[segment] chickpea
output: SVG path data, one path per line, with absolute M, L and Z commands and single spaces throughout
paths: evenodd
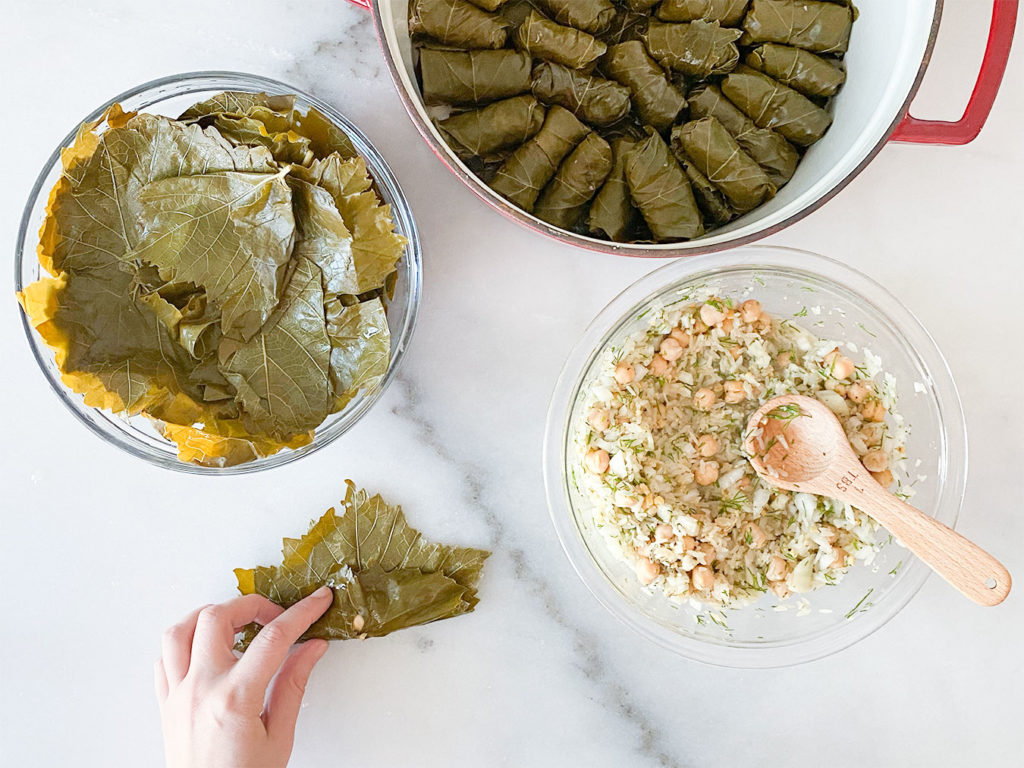
M 852 360 L 842 355 L 837 347 L 824 357 L 824 362 L 830 373 L 835 379 L 847 379 L 855 372 L 855 366 Z
M 894 482 L 894 477 L 892 473 L 888 468 L 879 472 L 872 472 L 871 475 L 879 484 L 886 488 L 891 487 Z
M 741 347 L 738 345 L 732 345 L 727 347 L 727 350 L 733 360 L 737 360 L 741 357 L 743 352 Z
M 659 347 L 660 354 L 666 361 L 671 362 L 678 360 L 683 355 L 683 348 L 679 341 L 670 336 L 663 340 Z
M 738 480 L 736 484 L 739 489 L 744 492 L 749 491 L 752 487 L 752 482 L 750 476 L 744 475 Z
M 677 341 L 683 349 L 687 348 L 691 342 L 691 338 L 690 334 L 681 328 L 677 327 L 670 332 L 669 336 Z
M 733 404 L 739 403 L 746 399 L 747 395 L 742 381 L 734 380 L 724 382 L 724 399 L 726 403 Z
M 702 542 L 697 546 L 697 551 L 701 552 L 704 556 L 705 561 L 705 565 L 710 566 L 717 560 L 717 552 L 713 545 L 707 542 Z
M 877 422 L 869 422 L 862 426 L 860 432 L 862 438 L 866 446 L 875 446 L 881 443 L 884 431 L 884 424 Z
M 647 510 L 654 506 L 656 497 L 652 494 L 646 494 L 643 499 L 641 507 L 643 510 Z
M 779 368 L 785 368 L 789 366 L 792 362 L 792 356 L 791 352 L 786 351 L 779 354 L 777 358 L 776 363 Z
M 636 567 L 636 571 L 639 581 L 644 585 L 650 585 L 660 573 L 661 569 L 660 565 L 652 561 L 646 557 L 640 557 Z
M 759 301 L 750 299 L 743 302 L 740 306 L 740 317 L 742 322 L 746 324 L 751 324 L 760 318 L 762 311 L 762 307 Z
M 883 450 L 879 449 L 875 449 L 864 455 L 861 460 L 866 469 L 871 473 L 882 472 L 888 468 L 888 458 Z
M 695 539 L 691 536 L 685 535 L 680 542 L 684 552 L 689 552 L 693 551 L 696 547 L 696 543 Z
M 710 591 L 714 584 L 714 575 L 711 569 L 705 566 L 696 566 L 692 573 L 692 580 L 693 588 L 698 591 L 705 592 Z
M 628 491 L 623 490 L 615 491 L 614 498 L 614 502 L 616 506 L 633 510 L 639 509 L 642 503 L 641 499 Z
M 785 598 L 790 595 L 790 591 L 787 585 L 784 581 L 779 581 L 772 584 L 771 587 L 772 591 L 780 598 Z
M 604 473 L 608 470 L 610 459 L 608 452 L 602 449 L 592 449 L 585 454 L 584 463 L 587 469 L 593 473 L 598 474 Z
M 770 330 L 772 326 L 771 318 L 767 314 L 763 313 L 754 323 L 754 327 L 760 334 Z
M 721 323 L 721 327 L 723 331 L 726 335 L 730 334 L 734 326 L 734 321 L 731 316 L 727 316 Z
M 705 303 L 699 310 L 700 319 L 709 327 L 720 323 L 726 318 L 726 313 L 722 310 L 709 303 Z
M 620 363 L 615 367 L 614 376 L 615 380 L 621 385 L 625 385 L 631 383 L 635 378 L 635 369 L 631 364 L 625 363 Z
M 767 542 L 767 536 L 761 527 L 757 523 L 749 522 L 743 527 L 743 539 L 745 542 L 749 541 L 749 546 L 755 549 L 761 549 Z
M 886 413 L 886 409 L 880 400 L 871 398 L 861 406 L 860 413 L 863 418 L 870 422 L 880 422 L 884 421 Z
M 785 559 L 780 556 L 774 556 L 767 570 L 766 576 L 769 581 L 782 581 L 787 575 L 788 569 L 788 565 Z
M 695 481 L 698 485 L 705 486 L 711 485 L 717 481 L 719 476 L 719 464 L 714 461 L 699 461 L 694 472 Z
M 700 388 L 695 392 L 693 401 L 696 408 L 707 411 L 713 407 L 717 399 L 715 393 L 710 388 Z
M 655 354 L 652 358 L 649 366 L 649 370 L 652 375 L 656 377 L 662 376 L 666 371 L 668 367 L 668 362 L 661 354 Z
M 835 555 L 835 559 L 832 564 L 833 567 L 842 568 L 846 566 L 848 558 L 848 553 L 841 547 L 833 547 L 833 551 Z
M 610 424 L 610 414 L 606 409 L 594 408 L 589 413 L 587 419 L 589 425 L 597 432 L 603 432 L 609 428 Z
M 715 436 L 708 434 L 703 434 L 698 438 L 696 446 L 698 452 L 700 456 L 707 458 L 714 456 L 719 451 L 719 442 Z
M 675 534 L 670 524 L 666 523 L 660 523 L 655 530 L 655 542 L 662 543 L 670 541 L 675 538 Z
M 866 380 L 858 380 L 851 384 L 847 392 L 847 396 L 853 403 L 862 404 L 873 394 L 873 386 L 871 382 Z
M 698 334 L 702 334 L 709 330 L 709 326 L 710 325 L 706 324 L 699 316 L 694 319 L 693 331 Z

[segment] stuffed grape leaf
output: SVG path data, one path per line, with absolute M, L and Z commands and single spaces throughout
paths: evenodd
M 770 129 L 758 128 L 753 121 L 724 96 L 718 86 L 707 85 L 690 92 L 689 102 L 691 117 L 698 118 L 711 116 L 716 118 L 736 140 L 743 150 L 763 168 L 773 184 L 780 188 L 792 178 L 800 158 L 796 149 L 780 134 Z
M 747 155 L 723 126 L 714 117 L 706 117 L 673 128 L 672 141 L 678 143 L 700 172 L 725 195 L 731 207 L 739 213 L 750 211 L 775 195 L 776 189 L 760 166 Z
M 534 67 L 532 81 L 533 94 L 541 101 L 550 105 L 556 104 L 568 110 L 581 119 L 594 125 L 603 126 L 617 122 L 627 115 L 631 106 L 629 89 L 613 81 L 592 75 L 588 75 L 552 62 L 541 62 Z
M 561 25 L 547 19 L 532 10 L 528 17 L 520 24 L 515 34 L 516 46 L 536 58 L 554 62 L 575 69 L 584 69 L 590 66 L 606 52 L 608 46 L 591 35 L 578 29 Z
M 854 17 L 852 9 L 846 4 L 808 0 L 753 0 L 743 23 L 745 43 L 773 42 L 794 46 L 818 53 L 841 54 L 847 50 Z
M 423 97 L 426 104 L 464 104 L 479 105 L 529 92 L 531 85 L 531 57 L 527 53 L 509 50 L 482 50 L 460 51 L 421 49 L 420 54 L 420 66 Z
M 632 199 L 641 213 L 655 239 L 659 241 L 698 237 L 704 233 L 702 218 L 686 175 L 659 134 L 648 127 L 646 139 L 637 143 L 626 159 L 625 171 Z
M 829 113 L 798 92 L 745 65 L 722 80 L 721 92 L 759 127 L 774 129 L 796 145 L 808 146 L 819 140 L 831 124 L 832 118 Z
M 537 4 L 555 21 L 561 24 L 579 29 L 592 34 L 602 33 L 610 27 L 616 16 L 616 10 L 610 0 L 536 0 Z
M 491 14 L 464 0 L 413 0 L 409 7 L 409 30 L 412 35 L 426 35 L 446 45 L 463 48 L 478 49 L 499 49 L 505 44 L 508 34 L 508 23 L 498 15 Z
M 739 60 L 739 51 L 736 42 L 742 34 L 740 30 L 722 27 L 716 22 L 697 21 L 681 24 L 651 21 L 644 39 L 651 56 L 664 66 L 690 76 L 700 78 L 727 73 L 734 69 Z
M 607 178 L 612 168 L 613 163 L 611 147 L 604 139 L 594 133 L 589 133 L 560 165 L 554 178 L 543 191 L 534 208 L 534 215 L 552 225 L 566 229 L 572 228 L 581 217 L 588 203 Z
M 636 210 L 633 205 L 625 173 L 625 165 L 627 157 L 635 145 L 635 141 L 627 137 L 619 137 L 612 142 L 613 166 L 608 178 L 595 197 L 590 209 L 589 218 L 589 227 L 592 232 L 605 234 L 613 240 L 622 240 L 626 235 L 636 216 Z
M 845 73 L 840 67 L 828 60 L 800 48 L 771 43 L 766 43 L 747 54 L 745 61 L 747 65 L 808 96 L 830 97 L 836 94 L 845 81 Z
M 549 109 L 541 130 L 531 139 L 518 148 L 501 166 L 491 183 L 493 189 L 527 212 L 532 212 L 535 203 L 542 190 L 553 177 L 562 161 L 591 130 L 575 118 L 571 112 L 559 106 Z
M 493 103 L 480 109 L 453 115 L 436 123 L 439 130 L 459 156 L 465 158 L 475 157 L 490 158 L 501 150 L 521 145 L 539 131 L 543 123 L 546 110 L 532 95 L 521 95 Z
M 611 78 L 629 89 L 633 103 L 642 120 L 660 131 L 668 129 L 686 106 L 686 99 L 676 86 L 669 80 L 664 71 L 647 53 L 642 42 L 634 40 L 621 43 L 610 48 L 603 61 L 604 72 Z
M 656 14 L 658 19 L 663 21 L 680 22 L 687 22 L 699 20 L 708 21 L 716 21 L 725 26 L 737 26 L 743 19 L 750 0 L 664 0 L 658 8 Z
M 478 602 L 477 587 L 488 551 L 426 542 L 420 533 L 408 525 L 400 507 L 387 504 L 378 494 L 372 497 L 349 482 L 339 515 L 332 507 L 300 539 L 284 539 L 281 566 L 234 570 L 241 594 L 260 594 L 286 608 L 326 584 L 334 590 L 334 601 L 325 614 L 304 634 L 302 639 L 321 638 L 331 640 L 384 636 L 390 632 L 471 612 Z M 237 647 L 243 651 L 261 629 L 254 624 L 246 629 Z

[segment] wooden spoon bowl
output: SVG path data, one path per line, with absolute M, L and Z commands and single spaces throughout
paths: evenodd
M 819 495 L 844 501 L 867 513 L 890 531 L 899 541 L 966 596 L 982 605 L 991 606 L 1003 602 L 1011 588 L 1010 574 L 1000 562 L 979 547 L 951 529 L 897 498 L 880 485 L 858 459 L 839 420 L 821 401 L 801 395 L 785 395 L 769 400 L 750 417 L 744 439 L 744 449 L 753 468 L 766 482 L 782 489 Z

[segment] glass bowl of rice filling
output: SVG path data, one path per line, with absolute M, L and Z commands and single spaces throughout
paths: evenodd
M 559 538 L 577 572 L 602 604 L 638 632 L 692 659 L 729 666 L 778 666 L 811 660 L 841 650 L 879 628 L 909 601 L 931 572 L 863 511 L 829 498 L 779 490 L 757 477 L 741 448 L 748 418 L 766 399 L 792 392 L 818 398 L 836 414 L 861 461 L 879 482 L 944 524 L 955 525 L 962 500 L 967 466 L 965 425 L 956 387 L 939 349 L 915 317 L 889 291 L 850 267 L 816 254 L 784 248 L 757 246 L 671 264 L 639 280 L 616 298 L 595 319 L 569 357 L 553 394 L 546 431 L 544 465 L 549 506 Z

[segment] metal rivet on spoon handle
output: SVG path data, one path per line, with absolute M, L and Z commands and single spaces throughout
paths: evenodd
M 798 395 L 784 395 L 767 401 L 748 421 L 744 447 L 756 472 L 769 484 L 788 490 L 816 494 L 844 501 L 867 513 L 887 529 L 905 546 L 967 597 L 982 605 L 991 606 L 1003 602 L 1011 588 L 1010 574 L 1000 562 L 975 544 L 948 527 L 897 498 L 877 482 L 857 458 L 838 419 L 824 404 L 814 398 Z

